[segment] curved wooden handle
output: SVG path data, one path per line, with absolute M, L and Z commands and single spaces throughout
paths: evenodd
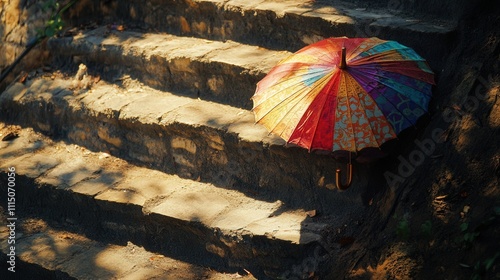
M 342 184 L 341 177 L 341 169 L 336 169 L 336 184 L 338 189 L 341 190 L 345 190 L 349 188 L 352 182 L 352 164 L 350 163 L 347 164 L 348 170 L 347 182 L 346 184 Z

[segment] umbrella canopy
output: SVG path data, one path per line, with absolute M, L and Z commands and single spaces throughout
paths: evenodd
M 418 118 L 426 112 L 431 95 L 431 88 L 434 83 L 434 76 L 426 61 L 413 50 L 394 41 L 387 41 L 376 38 L 350 38 L 343 37 L 326 39 L 305 47 L 281 61 L 259 82 L 253 99 L 256 122 L 262 124 L 271 132 L 280 136 L 289 143 L 295 144 L 310 150 L 345 151 L 356 152 L 368 147 L 379 147 L 385 142 L 396 137 L 403 130 L 415 124 Z

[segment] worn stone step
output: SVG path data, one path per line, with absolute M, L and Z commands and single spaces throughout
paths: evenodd
M 345 5 L 355 6 L 359 9 L 368 9 L 372 8 L 383 9 L 387 9 L 395 14 L 419 15 L 429 17 L 429 16 L 452 20 L 458 20 L 466 11 L 471 9 L 476 3 L 464 0 L 443 0 L 438 3 L 432 0 L 401 1 L 387 0 L 379 0 L 375 1 L 371 0 L 358 0 L 350 2 L 335 0 L 317 0 L 318 2 L 335 4 L 341 2 Z
M 73 226 L 62 223 L 48 222 L 39 218 L 19 218 L 15 223 L 15 250 L 11 251 L 8 242 L 2 242 L 0 246 L 0 258 L 2 262 L 0 276 L 4 279 L 117 279 L 190 279 L 241 279 L 245 280 L 256 279 L 250 275 L 242 275 L 237 272 L 231 273 L 219 272 L 215 270 L 170 258 L 161 254 L 148 251 L 142 247 L 129 242 L 125 245 L 119 245 L 93 240 L 79 233 L 69 231 Z M 8 240 L 10 229 L 3 226 L 0 232 L 0 240 Z M 12 267 L 9 262 L 13 251 L 15 254 L 12 265 L 14 272 L 6 270 Z M 7 218 L 2 214 L 3 219 Z
M 92 71 L 99 73 L 103 79 L 110 81 L 120 80 L 124 74 L 139 79 L 144 83 L 157 89 L 177 91 L 192 97 L 197 97 L 247 109 L 252 109 L 251 98 L 255 91 L 256 85 L 278 61 L 291 54 L 285 51 L 274 51 L 255 46 L 246 45 L 231 41 L 220 42 L 188 37 L 180 37 L 168 34 L 144 33 L 129 31 L 113 31 L 106 27 L 101 27 L 75 36 L 49 40 L 49 45 L 53 52 L 59 55 L 73 56 L 89 65 Z
M 254 124 L 253 112 L 229 106 L 180 96 L 156 90 L 131 79 L 126 79 L 119 85 L 109 84 L 102 80 L 86 89 L 78 86 L 79 81 L 72 78 L 59 78 L 57 73 L 48 73 L 20 83 L 15 83 L 0 96 L 0 118 L 10 122 L 32 127 L 49 135 L 67 140 L 95 151 L 106 152 L 131 162 L 190 179 L 213 183 L 219 186 L 239 190 L 250 196 L 270 201 L 281 200 L 288 206 L 299 208 L 314 208 L 327 213 L 334 213 L 341 217 L 360 210 L 370 198 L 364 194 L 380 184 L 377 178 L 384 180 L 382 174 L 372 177 L 367 166 L 355 164 L 354 181 L 353 186 L 345 192 L 338 191 L 335 186 L 335 169 L 342 166 L 329 155 L 309 153 L 303 148 L 285 147 L 282 139 L 269 133 L 263 126 Z
M 14 211 L 9 217 L 21 217 L 33 211 L 38 216 L 47 216 L 54 221 L 68 223 L 83 228 L 83 232 L 93 238 L 107 238 L 118 245 L 130 241 L 151 251 L 183 261 L 216 268 L 227 267 L 247 269 L 255 275 L 280 275 L 293 266 L 299 264 L 321 246 L 327 227 L 325 222 L 328 217 L 310 218 L 304 209 L 290 209 L 280 201 L 262 201 L 247 196 L 240 192 L 193 180 L 184 179 L 158 171 L 132 165 L 123 160 L 101 152 L 94 152 L 79 146 L 51 140 L 29 128 L 21 129 L 6 125 L 0 132 L 4 135 L 13 131 L 19 136 L 13 140 L 0 142 L 0 181 L 7 182 L 9 173 L 15 172 L 15 184 L 15 206 L 9 209 L 6 199 L 0 203 L 7 210 Z M 29 254 L 29 249 L 19 244 L 19 254 Z M 0 191 L 7 194 L 7 184 L 1 184 Z M 42 266 L 49 265 L 51 259 L 45 259 Z M 55 240 L 55 246 L 64 251 L 62 247 Z M 69 247 L 66 254 L 73 254 Z
M 450 37 L 457 24 L 453 21 L 433 20 L 423 16 L 407 16 L 398 8 L 403 5 L 389 0 L 385 8 L 367 8 L 344 1 L 309 1 L 297 0 L 287 1 L 271 0 L 212 0 L 114 1 L 103 1 L 93 0 L 79 6 L 79 10 L 74 12 L 72 18 L 75 23 L 80 23 L 78 15 L 86 14 L 101 21 L 106 18 L 108 22 L 125 22 L 129 24 L 138 24 L 155 30 L 179 35 L 190 36 L 219 40 L 231 40 L 273 49 L 295 51 L 306 45 L 323 38 L 339 36 L 358 37 L 377 37 L 398 41 L 413 48 L 430 62 L 434 69 L 441 70 L 451 43 Z M 427 42 L 434 42 L 431 48 Z

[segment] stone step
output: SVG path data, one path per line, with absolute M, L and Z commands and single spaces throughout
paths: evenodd
M 2 263 L 0 275 L 4 279 L 105 279 L 183 279 L 187 280 L 196 279 L 216 279 L 228 280 L 237 278 L 245 280 L 256 279 L 250 275 L 242 275 L 237 272 L 231 273 L 218 272 L 209 268 L 195 265 L 182 261 L 170 258 L 160 254 L 148 251 L 142 247 L 129 242 L 125 245 L 117 245 L 90 239 L 84 235 L 69 231 L 70 225 L 52 222 L 53 226 L 41 218 L 19 218 L 15 223 L 15 250 L 11 251 L 6 241 L 0 245 L 0 259 Z M 6 240 L 9 236 L 9 228 L 3 227 L 0 234 L 2 240 Z M 6 270 L 12 266 L 8 263 L 11 259 L 12 252 L 16 253 L 12 261 L 14 272 Z
M 51 140 L 29 128 L 22 129 L 0 123 L 0 134 L 4 136 L 13 131 L 18 137 L 8 141 L 0 141 L 0 180 L 7 183 L 9 175 L 15 177 L 15 204 L 8 208 L 6 199 L 0 202 L 5 209 L 13 212 L 9 217 L 22 217 L 34 212 L 37 217 L 47 217 L 53 221 L 78 226 L 90 239 L 106 238 L 119 245 L 129 241 L 150 251 L 185 262 L 217 268 L 236 268 L 247 269 L 255 275 L 280 275 L 293 266 L 300 263 L 322 244 L 322 237 L 327 232 L 326 217 L 309 217 L 304 209 L 290 209 L 280 201 L 262 201 L 247 196 L 240 192 L 193 180 L 182 179 L 176 176 L 130 164 L 123 160 L 101 152 L 94 152 L 79 146 Z M 60 251 L 63 258 L 73 254 L 73 259 L 66 262 L 47 250 L 43 234 L 25 238 L 19 233 L 17 246 L 20 257 L 26 262 L 33 262 L 32 258 L 39 256 L 40 265 L 50 270 L 58 269 L 80 279 L 74 266 L 79 263 L 88 263 L 84 258 L 92 256 L 105 260 L 109 248 L 111 256 L 118 256 L 120 252 L 133 251 L 144 252 L 136 269 L 157 256 L 134 246 L 123 247 L 92 244 L 66 248 L 66 244 L 76 241 L 71 238 L 55 238 L 52 245 Z M 128 262 L 115 273 L 136 273 Z M 30 249 L 29 244 L 42 237 L 43 246 Z M 117 269 L 110 261 L 101 265 L 110 265 L 108 273 Z M 7 184 L 1 184 L 0 191 L 7 194 Z M 132 264 L 135 260 L 133 256 L 125 254 Z M 93 251 L 96 245 L 102 250 Z M 107 273 L 97 269 L 95 273 Z M 83 254 L 89 249 L 90 256 Z M 2 235 L 8 234 L 2 228 Z M 45 252 L 41 256 L 36 252 Z M 15 175 L 7 174 L 15 171 Z
M 442 19 L 454 20 L 458 20 L 466 11 L 471 9 L 476 3 L 464 0 L 445 0 L 438 2 L 431 0 L 402 1 L 388 0 L 379 0 L 375 1 L 371 0 L 357 0 L 350 2 L 342 1 L 344 5 L 354 6 L 359 9 L 368 9 L 372 8 L 383 9 L 387 9 L 394 14 L 406 14 L 429 17 L 430 16 Z M 342 2 L 337 0 L 318 0 L 318 2 L 328 2 L 332 4 Z
M 104 4 L 96 0 L 79 6 L 80 11 L 75 11 L 71 19 L 78 24 L 82 14 L 112 23 L 121 22 L 143 26 L 157 31 L 186 36 L 193 36 L 217 40 L 231 40 L 272 49 L 295 51 L 308 44 L 324 38 L 340 36 L 355 37 L 375 37 L 394 40 L 413 48 L 430 62 L 433 68 L 440 71 L 444 63 L 456 25 L 455 21 L 434 20 L 423 16 L 407 16 L 398 9 L 399 4 L 389 0 L 386 8 L 365 8 L 342 1 L 312 1 L 294 0 L 288 1 L 270 0 L 190 0 L 136 1 L 110 1 Z M 434 42 L 430 48 L 428 42 Z
M 0 96 L 0 118 L 10 122 L 32 127 L 49 135 L 69 141 L 92 150 L 106 152 L 136 164 L 195 180 L 212 183 L 225 188 L 236 189 L 252 197 L 270 201 L 281 200 L 289 207 L 304 208 L 313 207 L 325 213 L 334 213 L 340 217 L 360 210 L 366 203 L 366 197 L 362 194 L 379 183 L 368 173 L 369 167 L 355 164 L 353 187 L 343 193 L 335 189 L 335 169 L 344 165 L 335 161 L 332 156 L 310 153 L 304 149 L 293 147 L 285 147 L 282 139 L 269 133 L 263 126 L 254 124 L 254 117 L 252 112 L 230 106 L 194 99 L 156 90 L 131 79 L 124 79 L 120 85 L 110 84 L 102 80 L 90 86 L 90 89 L 80 87 L 77 79 L 60 77 L 58 73 L 46 73 L 28 80 L 24 83 L 15 83 Z
M 292 53 L 284 51 L 274 51 L 255 46 L 246 45 L 231 41 L 222 42 L 188 37 L 180 37 L 167 34 L 145 33 L 129 31 L 113 31 L 106 27 L 101 27 L 75 36 L 49 40 L 49 46 L 53 52 L 65 56 L 77 56 L 76 60 L 85 62 L 92 71 L 99 73 L 103 79 L 110 81 L 116 81 L 121 79 L 123 75 L 129 75 L 154 88 L 179 92 L 191 97 L 197 97 L 251 110 L 253 104 L 251 98 L 255 91 L 256 85 L 277 62 Z

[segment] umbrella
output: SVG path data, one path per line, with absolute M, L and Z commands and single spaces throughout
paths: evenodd
M 307 46 L 279 62 L 257 85 L 256 91 L 252 99 L 256 122 L 265 126 L 270 132 L 280 136 L 289 143 L 297 145 L 309 150 L 344 151 L 355 153 L 366 148 L 378 148 L 388 140 L 396 138 L 401 131 L 416 124 L 416 120 L 427 111 L 435 76 L 426 61 L 412 49 L 394 41 L 388 41 L 377 38 L 341 38 L 329 38 Z M 348 168 L 349 172 L 347 184 L 340 184 L 340 168 L 336 170 L 337 188 L 344 189 L 350 186 L 352 177 L 352 167 L 349 156 Z

